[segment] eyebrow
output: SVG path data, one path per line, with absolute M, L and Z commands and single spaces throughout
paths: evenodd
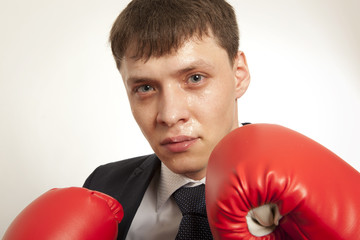
M 181 75 L 188 72 L 201 68 L 207 70 L 215 69 L 214 68 L 214 66 L 201 59 L 190 63 L 189 66 L 183 68 L 177 71 L 176 71 L 175 75 Z
M 129 85 L 141 85 L 143 83 L 148 83 L 155 82 L 156 80 L 152 78 L 148 77 L 141 77 L 133 76 L 135 77 L 131 77 L 126 80 L 126 84 Z
M 187 67 L 186 65 L 185 67 L 178 70 L 171 74 L 171 75 L 176 76 L 180 76 L 184 74 L 192 71 L 198 69 L 202 68 L 200 69 L 210 70 L 214 69 L 214 66 L 201 59 L 194 61 L 189 63 Z M 156 81 L 156 79 L 146 76 L 132 76 L 127 79 L 127 84 L 136 85 L 143 83 L 148 83 Z

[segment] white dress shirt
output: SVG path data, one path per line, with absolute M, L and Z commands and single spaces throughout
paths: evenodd
M 176 174 L 170 171 L 162 162 L 160 172 L 156 173 L 149 185 L 145 193 L 141 203 L 137 211 L 127 234 L 126 240 L 150 240 L 154 239 L 159 240 L 175 239 L 182 216 L 181 212 L 171 195 L 179 188 L 186 185 L 186 187 L 193 187 L 201 184 L 205 184 L 205 178 L 198 181 L 193 180 L 182 175 Z

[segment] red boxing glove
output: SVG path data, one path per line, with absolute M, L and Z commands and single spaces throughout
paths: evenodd
M 4 235 L 3 240 L 22 240 L 26 239 L 47 240 L 62 240 L 66 239 L 77 240 L 96 240 L 100 239 L 109 240 L 113 240 L 117 238 L 118 228 L 118 224 L 121 220 L 123 216 L 123 211 L 122 207 L 116 200 L 109 196 L 99 192 L 93 191 L 83 188 L 72 187 L 68 188 L 53 189 L 45 193 L 28 205 L 15 219 L 11 224 Z
M 215 148 L 211 155 L 208 166 L 206 181 L 206 200 L 209 222 L 215 239 L 304 239 L 319 240 L 360 239 L 360 174 L 353 168 L 329 150 L 310 139 L 294 131 L 277 125 L 265 124 L 251 124 L 239 128 L 228 134 Z

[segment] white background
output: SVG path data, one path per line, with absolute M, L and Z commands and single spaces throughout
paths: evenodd
M 114 0 L 49 0 L 0 0 L 0 185 L 1 189 L 0 216 L 0 236 L 18 213 L 36 197 L 53 187 L 80 186 L 95 167 L 101 164 L 152 152 L 132 117 L 120 76 L 116 69 L 107 41 L 108 33 L 115 18 L 128 1 Z M 237 11 L 241 34 L 240 48 L 246 53 L 252 77 L 252 82 L 248 91 L 239 103 L 239 121 L 277 123 L 301 132 L 326 146 L 360 171 L 360 144 L 360 33 L 359 0 L 231 0 Z

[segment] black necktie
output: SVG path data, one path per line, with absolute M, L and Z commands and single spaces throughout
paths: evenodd
M 204 184 L 194 187 L 184 187 L 180 188 L 176 191 L 172 195 L 179 207 L 182 213 L 183 217 L 181 221 L 178 233 L 175 240 L 192 240 L 213 239 L 207 218 L 205 200 L 205 185 Z

